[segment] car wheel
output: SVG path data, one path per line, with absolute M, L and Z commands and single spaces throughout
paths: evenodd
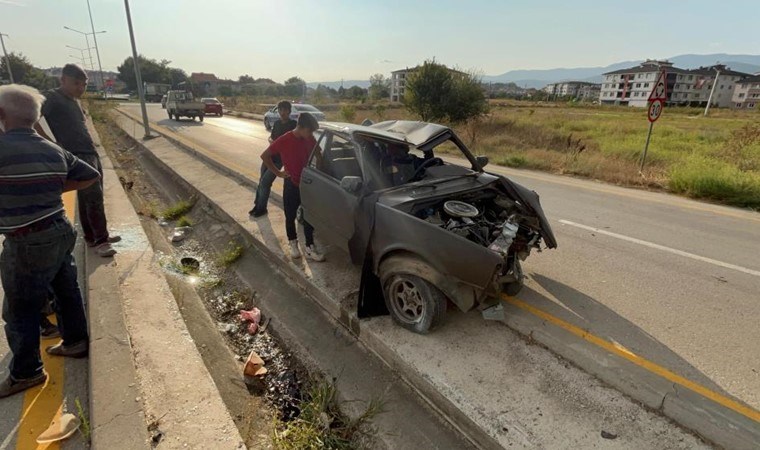
M 224 113 L 223 115 L 223 112 L 222 112 L 218 113 L 219 118 L 220 117 L 223 117 Z
M 407 274 L 392 274 L 386 281 L 384 285 L 384 294 L 386 305 L 394 321 L 402 327 L 419 334 L 425 334 L 440 324 L 443 320 L 446 312 L 447 300 L 443 293 L 430 283 L 416 276 Z
M 199 121 L 202 122 L 204 121 L 204 115 L 202 114 L 198 116 Z
M 524 274 L 523 274 L 520 261 L 516 259 L 515 264 L 513 269 L 516 277 L 516 281 L 508 283 L 504 283 L 502 286 L 502 292 L 507 295 L 513 297 L 517 295 L 520 292 L 524 285 Z

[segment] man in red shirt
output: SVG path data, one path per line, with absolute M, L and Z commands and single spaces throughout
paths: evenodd
M 286 231 L 289 242 L 290 257 L 295 259 L 300 258 L 301 254 L 298 245 L 295 221 L 301 202 L 299 186 L 302 172 L 308 161 L 309 155 L 316 145 L 313 134 L 318 128 L 318 121 L 310 113 L 301 113 L 298 118 L 297 125 L 295 129 L 284 134 L 272 143 L 261 156 L 266 168 L 278 177 L 284 178 L 283 201 L 286 220 Z M 308 258 L 314 261 L 324 261 L 324 256 L 318 252 L 314 244 L 314 229 L 308 222 L 303 221 L 306 244 L 305 253 Z M 283 170 L 278 169 L 271 158 L 276 155 L 280 156 L 283 164 Z

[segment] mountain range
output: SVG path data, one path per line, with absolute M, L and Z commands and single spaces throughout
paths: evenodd
M 576 81 L 601 82 L 601 77 L 603 73 L 635 66 L 639 64 L 644 60 L 637 60 L 633 61 L 624 61 L 601 67 L 558 68 L 554 69 L 530 70 L 513 70 L 497 75 L 487 75 L 482 78 L 483 82 L 505 83 L 512 82 L 523 88 L 541 88 L 550 83 L 572 80 Z M 685 69 L 697 68 L 701 66 L 709 66 L 717 63 L 724 64 L 733 70 L 752 74 L 760 72 L 760 55 L 750 55 L 717 53 L 704 55 L 692 54 L 684 54 L 667 58 L 674 66 Z M 340 81 L 309 83 L 309 87 L 315 87 L 320 84 L 336 89 L 342 85 L 347 88 L 355 85 L 365 88 L 369 86 L 369 80 L 345 80 Z

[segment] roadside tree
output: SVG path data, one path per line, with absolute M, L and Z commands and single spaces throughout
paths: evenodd
M 294 98 L 303 96 L 305 91 L 305 86 L 306 84 L 304 80 L 296 76 L 294 76 L 285 81 L 284 86 L 285 86 L 284 90 L 286 95 Z
M 54 77 L 46 75 L 44 71 L 34 66 L 27 57 L 19 53 L 10 53 L 9 56 L 11 69 L 16 83 L 24 84 L 42 90 L 49 89 L 58 86 L 58 80 Z M 9 77 L 6 58 L 2 57 L 0 60 L 0 79 L 9 80 Z
M 368 92 L 370 100 L 376 101 L 382 99 L 390 97 L 390 80 L 385 78 L 383 74 L 378 73 L 371 76 L 370 79 L 370 86 Z

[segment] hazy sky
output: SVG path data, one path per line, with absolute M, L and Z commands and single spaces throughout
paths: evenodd
M 425 1 L 403 0 L 349 1 L 327 0 L 130 0 L 139 53 L 151 58 L 172 60 L 172 64 L 189 72 L 204 71 L 231 78 L 244 74 L 281 81 L 295 74 L 310 82 L 368 78 L 372 73 L 385 73 L 435 57 L 439 62 L 492 75 L 512 70 L 606 65 L 624 60 L 660 58 L 686 53 L 760 53 L 760 34 L 756 25 L 760 12 L 759 0 L 640 0 L 636 1 L 598 0 L 447 0 Z M 79 53 L 64 46 L 85 47 L 84 37 L 63 29 L 64 25 L 84 31 L 91 31 L 85 0 L 0 0 L 0 31 L 11 36 L 5 41 L 9 51 L 23 52 L 39 67 L 59 66 L 73 59 L 68 56 Z M 103 68 L 112 70 L 131 54 L 123 0 L 90 0 L 97 30 L 108 30 L 98 37 Z

